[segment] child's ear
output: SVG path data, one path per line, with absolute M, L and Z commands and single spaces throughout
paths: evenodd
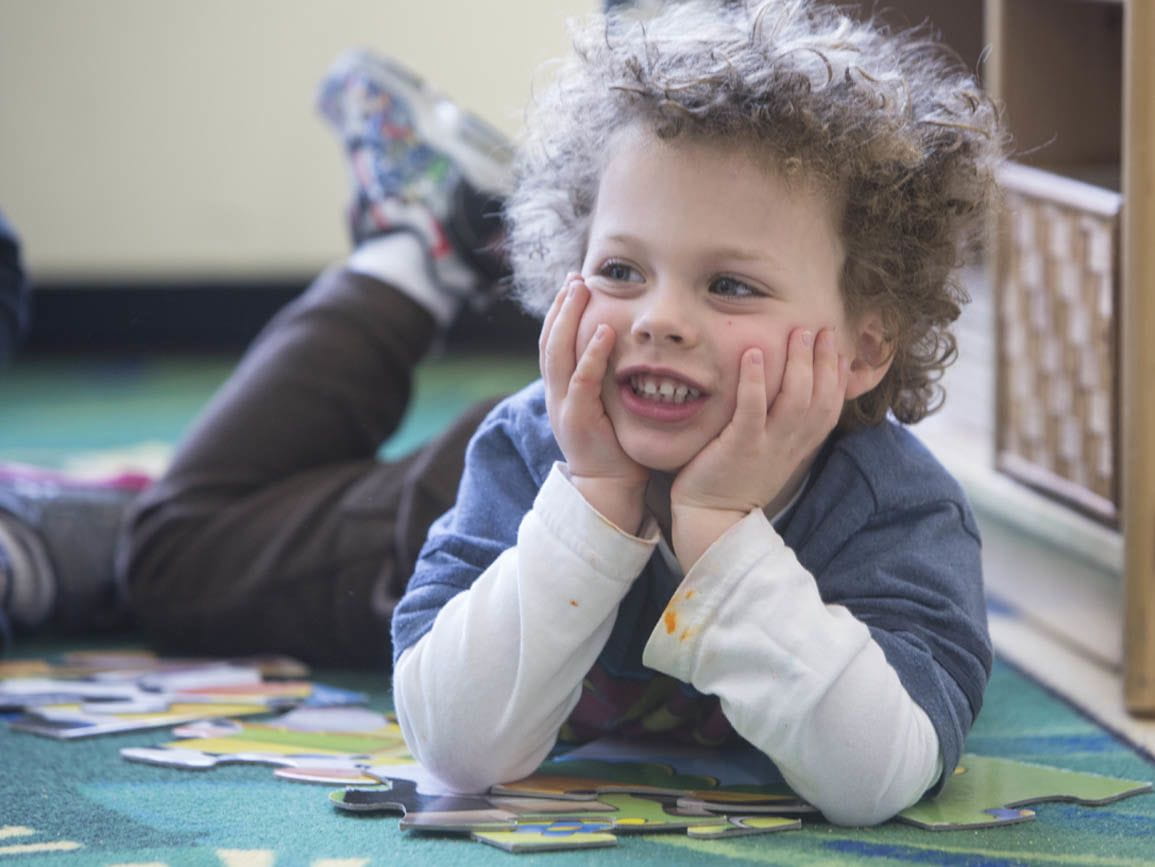
M 877 311 L 868 311 L 859 317 L 853 329 L 855 337 L 855 354 L 849 364 L 849 375 L 846 399 L 851 400 L 869 392 L 879 384 L 888 371 L 894 359 L 894 348 L 887 335 L 887 331 L 882 315 Z

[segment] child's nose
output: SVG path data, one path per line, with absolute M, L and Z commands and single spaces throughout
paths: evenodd
M 635 318 L 631 332 L 637 341 L 682 346 L 696 342 L 697 328 L 693 321 L 693 315 L 686 302 L 684 295 L 670 287 L 656 287 L 644 296 L 643 302 Z

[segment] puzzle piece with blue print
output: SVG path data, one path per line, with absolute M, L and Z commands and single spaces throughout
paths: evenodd
M 1109 777 L 1006 759 L 967 754 L 962 757 L 955 773 L 937 797 L 924 800 L 898 814 L 898 820 L 930 830 L 964 830 L 1002 826 L 1032 820 L 1036 814 L 1025 806 L 1047 802 L 1066 801 L 1088 806 L 1102 805 L 1133 795 L 1151 791 L 1151 782 Z

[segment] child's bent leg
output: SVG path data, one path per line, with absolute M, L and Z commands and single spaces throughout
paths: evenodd
M 307 293 L 275 318 L 198 421 L 166 475 L 144 494 L 133 513 L 125 540 L 123 566 L 134 607 L 144 627 L 168 648 L 208 653 L 288 652 L 316 662 L 368 662 L 388 659 L 389 600 L 399 594 L 409 573 L 395 556 L 397 532 L 410 532 L 397 508 L 419 455 L 396 463 L 378 463 L 377 448 L 396 427 L 408 403 L 413 369 L 436 335 L 431 315 L 388 285 L 340 268 L 323 274 Z M 470 433 L 458 426 L 436 446 L 449 474 Z
M 509 169 L 505 138 L 394 62 L 356 51 L 337 60 L 322 84 L 318 105 L 346 149 L 353 189 L 348 217 L 356 247 L 345 268 L 329 272 L 270 325 L 195 427 L 166 476 L 141 499 L 126 534 L 122 564 L 135 610 L 147 629 L 171 648 L 214 653 L 280 651 L 323 662 L 388 661 L 391 605 L 402 593 L 428 524 L 453 501 L 466 441 L 481 416 L 471 415 L 418 455 L 397 463 L 378 463 L 376 451 L 397 426 L 408 402 L 413 367 L 464 301 L 486 297 L 503 264 L 485 251 L 500 220 L 490 213 Z
M 398 424 L 409 402 L 413 369 L 430 348 L 437 332 L 432 315 L 391 286 L 340 267 L 323 272 L 302 296 L 282 310 L 263 330 L 230 378 L 209 403 L 186 438 L 165 480 L 197 478 L 197 488 L 232 496 L 317 466 L 372 457 Z

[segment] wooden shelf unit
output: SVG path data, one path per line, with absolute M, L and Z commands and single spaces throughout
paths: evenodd
M 1121 195 L 1118 241 L 1118 291 L 1114 304 L 1116 323 L 1115 417 L 1118 423 L 1115 490 L 1124 550 L 1124 700 L 1132 714 L 1155 715 L 1155 3 L 1144 0 L 985 0 L 985 37 L 990 49 L 984 79 L 989 90 L 1005 106 L 1017 160 L 1061 177 L 1086 182 Z M 998 281 L 999 241 L 996 233 L 992 278 Z
M 1109 499 L 1116 513 L 1110 519 L 1123 541 L 1124 703 L 1133 715 L 1155 716 L 1155 0 L 857 0 L 862 12 L 879 14 L 896 28 L 928 21 L 982 79 L 989 92 L 1004 105 L 1013 140 L 1013 158 L 1031 168 L 1050 173 L 1056 187 L 1071 192 L 1071 181 L 1099 188 L 1089 193 L 1097 212 L 1112 196 L 1118 204 L 1115 215 L 1113 325 L 1104 355 L 1113 359 L 1112 396 L 1114 480 Z M 997 296 L 998 232 L 992 231 L 992 285 Z

